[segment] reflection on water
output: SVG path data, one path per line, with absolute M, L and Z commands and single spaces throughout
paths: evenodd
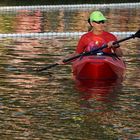
M 53 63 L 62 57 L 74 50 L 74 46 L 70 46 L 70 42 L 74 45 L 78 40 L 62 39 L 49 40 L 39 39 L 12 39 L 8 40 L 4 39 L 1 44 L 0 65 L 1 65 L 0 72 L 0 114 L 1 112 L 0 121 L 1 138 L 4 139 L 26 139 L 29 137 L 32 139 L 38 138 L 39 139 L 51 139 L 55 138 L 62 139 L 91 139 L 95 138 L 99 139 L 138 138 L 139 134 L 139 108 L 139 83 L 140 79 L 138 74 L 139 70 L 139 57 L 135 47 L 130 50 L 131 54 L 127 54 L 125 57 L 127 65 L 127 73 L 125 79 L 122 81 L 86 81 L 76 83 L 72 79 L 70 65 L 60 66 L 53 68 L 48 71 L 39 72 L 35 72 L 33 68 L 41 67 Z M 127 43 L 125 47 L 127 53 L 132 44 Z M 132 43 L 138 45 L 138 40 Z M 57 47 L 52 51 L 52 47 L 56 46 L 57 43 Z
M 32 32 L 36 33 L 37 32 L 41 32 L 41 21 L 42 15 L 40 11 L 39 10 L 37 11 L 31 12 L 33 11 L 25 10 L 21 10 L 23 11 L 19 11 L 15 18 L 15 25 L 14 29 L 15 28 L 17 33 L 26 33 L 24 32 L 28 33 Z
M 101 108 L 101 111 L 104 111 L 104 105 L 109 105 L 111 109 L 112 108 L 111 105 L 112 104 L 116 101 L 117 92 L 120 92 L 116 90 L 118 89 L 121 90 L 121 84 L 122 80 L 120 79 L 116 79 L 118 80 L 86 80 L 76 81 L 76 88 L 82 93 L 80 94 L 82 103 L 81 106 L 85 108 L 86 107 L 92 109 L 94 110 L 92 111 L 100 111 Z M 99 103 L 99 106 L 95 106 L 96 103 Z M 96 109 L 93 107 L 97 107 Z M 108 110 L 108 107 L 107 108 Z
M 51 39 L 47 38 L 38 38 L 0 39 L 0 139 L 4 140 L 19 139 L 27 140 L 28 139 L 34 139 L 43 140 L 47 139 L 51 140 L 56 139 L 65 139 L 92 140 L 94 139 L 105 140 L 129 139 L 127 140 L 139 139 L 139 94 L 140 88 L 139 84 L 140 80 L 139 71 L 139 53 L 140 55 L 139 46 L 140 44 L 138 39 L 122 43 L 122 47 L 127 67 L 126 76 L 123 81 L 88 81 L 76 82 L 72 79 L 71 70 L 71 65 L 61 65 L 46 71 L 38 72 L 34 71 L 35 68 L 42 67 L 55 62 L 62 57 L 73 52 L 77 43 L 77 39 L 69 38 L 55 38 Z M 20 11 L 19 13 L 13 14 L 7 18 L 7 14 L 0 16 L 1 21 L 0 28 L 1 33 L 6 32 L 20 32 L 24 33 L 29 32 L 56 31 L 86 31 L 85 26 L 86 21 L 84 20 L 80 23 L 79 19 L 86 19 L 88 12 L 82 11 L 74 11 L 69 13 L 66 11 L 61 11 L 56 18 L 53 16 L 54 12 L 42 12 L 38 11 L 34 12 Z M 120 14 L 114 15 L 123 20 L 122 25 L 114 24 L 114 17 L 111 13 L 119 13 L 119 9 L 113 10 L 108 9 L 106 12 L 112 24 L 114 28 L 108 28 L 112 31 L 129 31 L 127 30 L 133 31 L 138 29 L 139 14 L 138 9 L 130 9 L 137 15 L 134 20 L 136 26 L 132 26 L 132 21 L 126 25 L 127 18 L 134 17 L 128 9 Z M 5 27 L 6 22 L 6 18 L 11 21 L 8 27 Z M 19 26 L 14 27 L 16 20 Z M 53 22 L 55 18 L 58 22 Z M 130 15 L 127 17 L 128 12 Z
M 82 8 L 79 10 L 66 10 L 62 9 L 58 10 L 50 10 L 46 9 L 46 12 L 44 9 L 40 10 L 20 10 L 16 12 L 1 12 L 0 15 L 0 33 L 24 33 L 51 32 L 84 32 L 88 31 L 88 29 L 89 25 L 87 21 L 89 15 L 92 11 L 97 10 L 96 8 L 90 9 L 86 9 Z M 107 22 L 107 30 L 113 32 L 122 32 L 135 31 L 140 28 L 139 27 L 140 20 L 139 18 L 140 16 L 139 7 L 131 9 L 127 8 L 119 9 L 111 9 L 113 8 L 107 9 L 99 9 L 99 10 L 103 11 L 108 19 Z

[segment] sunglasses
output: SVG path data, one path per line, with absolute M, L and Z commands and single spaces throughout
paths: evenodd
M 98 24 L 102 24 L 100 23 L 104 24 L 106 22 L 103 20 L 99 21 L 91 21 L 96 23 Z

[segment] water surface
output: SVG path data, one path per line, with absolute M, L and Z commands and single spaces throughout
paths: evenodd
M 140 139 L 139 118 L 139 99 L 140 85 L 139 87 L 140 77 L 139 73 L 140 65 L 140 52 L 139 48 L 140 44 L 138 39 L 133 40 L 122 43 L 122 47 L 124 54 L 124 59 L 127 66 L 126 75 L 123 81 L 91 81 L 84 83 L 75 82 L 72 77 L 71 68 L 71 64 L 58 66 L 53 68 L 48 71 L 36 72 L 35 69 L 44 67 L 48 64 L 51 64 L 73 52 L 79 38 L 62 37 L 52 38 L 45 37 L 43 38 L 1 38 L 0 41 L 0 139 L 5 140 L 26 139 L 24 140 L 32 139 L 41 140 L 45 139 L 56 140 L 95 140 L 121 140 L 125 139 L 132 140 Z M 57 11 L 42 12 L 40 11 L 25 11 L 13 13 L 2 13 L 0 18 L 1 20 L 1 33 L 17 33 L 40 32 L 63 32 L 67 31 L 72 32 L 83 31 L 87 31 L 89 25 L 86 23 L 87 15 L 92 10 L 66 11 L 60 10 L 58 14 Z M 139 27 L 139 9 L 106 9 L 104 10 L 109 20 L 107 29 L 113 32 L 120 31 L 137 31 Z

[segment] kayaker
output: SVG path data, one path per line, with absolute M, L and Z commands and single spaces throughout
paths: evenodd
M 67 58 L 75 56 L 78 54 L 82 53 L 86 51 L 91 51 L 92 49 L 96 49 L 100 47 L 102 47 L 102 45 L 107 44 L 108 47 L 102 50 L 102 52 L 107 53 L 105 54 L 110 54 L 114 53 L 118 56 L 121 57 L 123 54 L 121 48 L 120 49 L 119 44 L 115 45 L 113 45 L 113 42 L 118 40 L 117 39 L 116 36 L 109 32 L 105 31 L 106 21 L 107 20 L 105 16 L 99 11 L 95 11 L 91 13 L 89 19 L 88 18 L 88 22 L 90 25 L 90 31 L 89 31 L 83 35 L 81 37 L 78 43 L 75 53 L 72 54 L 66 57 L 69 57 Z M 63 59 L 62 59 L 57 63 L 60 64 L 64 64 L 63 61 Z
M 79 54 L 85 51 L 89 51 L 93 49 L 98 49 L 96 48 L 103 46 L 101 45 L 107 44 L 108 46 L 107 48 L 103 49 L 103 52 L 108 53 L 115 53 L 116 55 L 121 57 L 123 55 L 122 51 L 119 47 L 119 44 L 115 45 L 113 45 L 113 42 L 117 40 L 116 36 L 109 32 L 105 31 L 106 21 L 107 20 L 105 16 L 99 11 L 95 11 L 91 13 L 89 18 L 88 21 L 89 25 L 90 23 L 91 29 L 91 30 L 83 35 L 81 37 L 78 43 L 76 50 L 76 54 Z

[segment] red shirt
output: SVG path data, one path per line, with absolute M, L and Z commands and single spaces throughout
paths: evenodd
M 103 32 L 102 34 L 98 35 L 95 34 L 91 31 L 83 35 L 82 36 L 79 41 L 78 44 L 77 48 L 76 49 L 76 53 L 81 53 L 85 51 L 91 51 L 91 49 L 95 49 L 102 46 L 102 45 L 106 44 L 111 41 L 116 41 L 117 39 L 114 35 L 108 32 L 104 31 Z M 111 53 L 111 49 L 110 48 L 107 48 L 103 49 L 104 52 Z

